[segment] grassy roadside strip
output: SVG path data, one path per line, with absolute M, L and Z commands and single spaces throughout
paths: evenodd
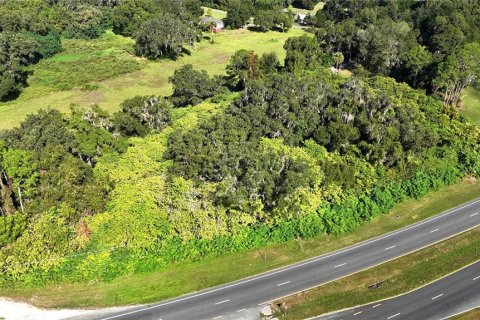
M 478 308 L 450 318 L 448 319 L 452 320 L 476 320 L 480 319 L 480 308 Z
M 430 194 L 420 200 L 408 200 L 397 206 L 388 214 L 378 216 L 352 232 L 338 236 L 324 235 L 311 240 L 293 241 L 259 250 L 239 253 L 217 258 L 206 259 L 199 262 L 174 266 L 170 270 L 121 277 L 109 283 L 83 283 L 65 284 L 52 287 L 27 289 L 0 289 L 0 295 L 16 300 L 26 301 L 41 307 L 60 308 L 100 307 L 153 302 L 240 279 L 335 250 L 388 232 L 419 221 L 478 197 L 480 193 L 480 181 L 465 179 L 451 186 Z
M 480 227 L 476 228 L 432 246 L 375 267 L 301 293 L 290 296 L 275 302 L 276 305 L 281 304 L 283 311 L 278 310 L 278 316 L 284 319 L 303 319 L 334 311 L 366 304 L 392 297 L 411 291 L 447 275 L 480 259 Z M 369 285 L 381 282 L 384 281 L 381 287 L 373 290 L 368 288 Z

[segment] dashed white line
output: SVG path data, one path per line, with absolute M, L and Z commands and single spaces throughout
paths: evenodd
M 343 263 L 339 265 L 337 265 L 333 268 L 338 268 L 346 265 L 348 263 Z
M 292 281 L 287 281 L 276 285 L 277 287 L 285 285 L 290 283 Z
M 221 302 L 216 302 L 215 305 L 217 305 L 225 303 L 230 301 L 230 299 L 226 299 L 228 300 L 219 301 Z
M 480 279 L 480 276 L 476 276 L 478 277 L 473 278 L 473 281 Z
M 359 312 L 353 314 L 353 316 L 359 315 L 359 314 L 363 313 L 363 311 L 359 311 Z
M 391 319 L 395 317 L 396 317 L 402 313 L 398 313 L 396 314 L 391 316 L 386 319 Z
M 442 294 L 444 293 L 440 294 L 432 298 L 432 300 L 434 300 L 438 298 L 439 298 L 445 294 Z
M 212 319 L 214 320 L 223 318 L 223 315 L 215 317 Z
M 246 308 L 241 309 L 236 311 L 237 313 L 242 312 L 246 310 Z
M 471 215 L 470 216 L 470 217 L 474 217 L 474 216 L 478 215 L 478 212 L 475 213 Z
M 374 308 L 381 306 L 381 303 L 378 304 L 371 307 Z
M 440 230 L 438 228 L 429 232 L 430 234 L 436 232 Z
M 385 248 L 385 251 L 392 249 L 396 247 L 396 245 L 395 245 Z

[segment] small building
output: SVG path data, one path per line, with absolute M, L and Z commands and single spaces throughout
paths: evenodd
M 210 25 L 210 31 L 213 32 L 217 33 L 222 31 L 225 27 L 223 20 L 214 18 L 210 16 L 206 16 L 202 17 L 199 23 L 201 24 L 199 25 Z

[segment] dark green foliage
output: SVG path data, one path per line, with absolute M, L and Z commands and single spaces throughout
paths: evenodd
M 29 34 L 37 43 L 39 46 L 38 51 L 43 58 L 48 58 L 62 51 L 62 47 L 61 40 L 59 34 L 51 30 L 47 35 L 44 36 L 36 34 Z
M 160 131 L 171 123 L 171 106 L 169 102 L 162 98 L 151 96 L 137 96 L 123 102 L 120 106 L 122 110 L 114 115 L 113 123 L 117 131 L 127 136 L 143 136 L 152 131 Z
M 28 73 L 24 68 L 29 65 L 36 62 L 40 59 L 39 44 L 33 39 L 23 34 L 16 34 L 8 32 L 0 33 L 0 101 L 6 100 L 17 95 L 26 84 Z
M 284 45 L 286 52 L 285 67 L 289 72 L 296 73 L 301 72 L 304 70 L 314 70 L 322 66 L 330 66 L 334 60 L 324 52 L 320 47 L 315 38 L 313 38 L 307 35 L 302 36 L 289 38 Z
M 229 63 L 226 68 L 227 74 L 229 77 L 232 85 L 240 89 L 244 87 L 248 79 L 255 79 L 260 77 L 263 73 L 260 63 L 259 57 L 252 51 L 248 51 L 243 49 L 236 52 L 230 59 Z
M 150 59 L 168 58 L 175 59 L 183 52 L 183 45 L 193 45 L 194 39 L 194 31 L 188 26 L 171 15 L 167 14 L 152 20 L 149 20 L 142 24 L 136 35 L 136 43 L 135 48 L 137 55 L 148 57 Z
M 315 0 L 295 0 L 291 3 L 296 7 L 301 8 L 309 10 L 312 10 L 317 3 L 319 2 Z
M 74 146 L 74 138 L 67 128 L 66 123 L 61 113 L 56 110 L 48 109 L 50 110 L 40 110 L 37 114 L 27 116 L 26 120 L 19 127 L 4 133 L 3 137 L 7 144 L 13 147 L 25 150 L 30 150 L 39 152 L 48 145 L 59 145 L 63 147 L 67 150 L 71 150 Z
M 221 87 L 220 78 L 211 78 L 206 71 L 202 70 L 200 71 L 194 70 L 192 64 L 187 64 L 176 70 L 173 75 L 169 80 L 173 85 L 172 103 L 177 107 L 184 107 L 188 105 L 196 105 L 206 99 L 215 95 L 220 92 Z
M 284 32 L 288 31 L 292 26 L 293 20 L 289 13 L 284 13 L 281 8 L 277 8 L 264 10 L 255 10 L 253 15 L 254 23 L 256 27 L 259 31 L 265 32 L 269 30 L 278 30 Z
M 244 27 L 254 11 L 253 5 L 249 1 L 237 0 L 229 0 L 226 9 L 227 13 L 227 17 L 225 19 L 226 26 L 227 26 L 233 29 L 238 29 Z
M 167 14 L 172 15 L 179 25 L 185 24 L 189 26 L 197 24 L 199 18 L 203 13 L 199 0 L 188 0 L 184 1 L 174 0 L 124 0 L 119 5 L 114 7 L 112 16 L 113 32 L 127 36 L 135 36 L 145 22 L 149 20 L 157 20 L 161 17 Z

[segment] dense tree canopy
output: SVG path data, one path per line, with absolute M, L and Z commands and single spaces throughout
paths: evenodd
M 283 66 L 276 54 L 239 50 L 230 58 L 223 77 L 210 77 L 207 72 L 187 64 L 174 71 L 170 79 L 174 91 L 170 97 L 138 96 L 125 100 L 113 115 L 94 105 L 86 109 L 74 106 L 68 116 L 50 108 L 29 116 L 16 128 L 0 132 L 0 286 L 33 286 L 65 281 L 109 280 L 125 274 L 165 268 L 174 263 L 197 260 L 207 256 L 236 252 L 294 239 L 346 232 L 377 215 L 388 210 L 407 197 L 418 198 L 464 176 L 480 174 L 479 131 L 453 108 L 465 86 L 474 84 L 480 72 L 480 56 L 478 19 L 479 5 L 473 1 L 431 1 L 329 0 L 317 15 L 306 20 L 314 26 L 312 34 L 287 39 Z M 60 36 L 95 38 L 109 25 L 118 33 L 136 38 L 136 52 L 149 58 L 176 58 L 194 41 L 198 18 L 201 14 L 200 1 L 142 0 L 88 0 L 28 1 L 6 0 L 0 11 L 0 98 L 15 95 L 27 78 L 26 67 L 61 50 Z M 285 29 L 286 23 L 276 19 L 292 1 L 274 0 L 242 1 L 205 0 L 201 2 L 229 8 L 227 22 L 231 28 L 243 27 L 250 17 L 260 30 Z M 312 7 L 310 1 L 294 1 L 297 6 Z M 341 74 L 343 67 L 354 71 L 350 77 Z

